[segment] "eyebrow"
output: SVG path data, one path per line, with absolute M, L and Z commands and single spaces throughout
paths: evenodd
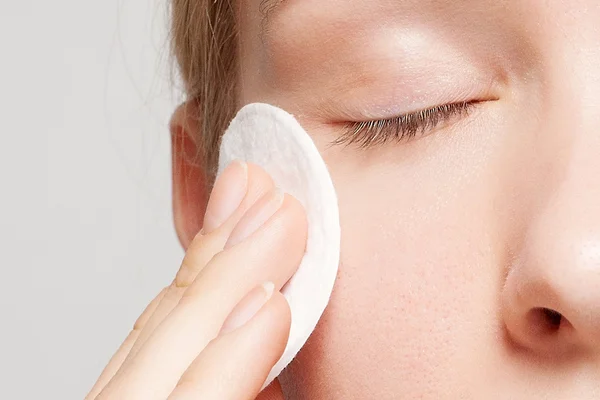
M 261 0 L 261 2 L 259 6 L 259 9 L 262 15 L 265 17 L 279 5 L 283 0 Z
M 260 27 L 261 25 L 261 37 L 264 36 L 269 19 L 270 16 L 275 10 L 284 0 L 261 0 L 259 7 L 259 11 L 262 17 Z

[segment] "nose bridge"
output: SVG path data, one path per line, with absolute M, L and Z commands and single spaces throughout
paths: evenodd
M 542 14 L 547 23 L 539 23 L 538 47 L 544 49 L 541 53 L 543 58 L 544 94 L 546 106 L 555 113 L 550 120 L 561 128 L 571 128 L 571 134 L 579 133 L 576 138 L 579 143 L 583 141 L 594 142 L 594 146 L 588 147 L 589 151 L 598 150 L 600 139 L 598 132 L 600 128 L 600 33 L 598 22 L 600 18 L 600 3 L 593 6 L 576 6 L 578 0 L 571 2 L 556 2 Z
M 522 191 L 522 222 L 514 227 L 519 230 L 519 241 L 501 293 L 502 314 L 508 338 L 522 347 L 543 356 L 559 356 L 585 350 L 600 358 L 600 45 L 600 30 L 597 23 L 600 19 L 600 5 L 588 9 L 573 7 L 571 2 L 554 2 L 555 7 L 546 8 L 542 18 L 546 21 L 535 26 L 543 32 L 536 36 L 542 42 L 536 43 L 540 56 L 538 104 L 535 100 L 529 103 L 538 123 L 532 140 L 526 169 L 520 177 L 515 177 L 518 189 Z
M 519 332 L 523 319 L 533 310 L 548 309 L 560 313 L 571 331 L 568 341 L 575 341 L 577 345 L 591 346 L 600 354 L 600 45 L 600 31 L 594 26 L 584 24 L 579 26 L 566 24 L 561 38 L 555 37 L 547 46 L 544 80 L 543 109 L 536 154 L 532 155 L 531 165 L 541 179 L 547 179 L 538 188 L 532 187 L 528 190 L 537 191 L 539 201 L 524 235 L 523 247 L 513 270 L 508 277 L 505 293 L 511 300 L 510 323 L 517 336 L 528 338 L 529 333 Z
M 577 235 L 584 241 L 596 237 L 600 228 L 600 45 L 600 30 L 597 23 L 600 19 L 600 5 L 587 8 L 570 7 L 565 3 L 555 7 L 555 14 L 546 17 L 555 20 L 553 25 L 562 27 L 544 36 L 548 42 L 539 44 L 546 46 L 543 99 L 543 121 L 540 128 L 538 153 L 534 157 L 536 167 L 542 169 L 551 165 L 552 183 L 545 195 L 547 203 L 542 211 L 540 223 L 547 229 L 559 230 L 567 242 L 572 242 Z M 548 171 L 541 171 L 540 175 L 548 174 Z
M 545 160 L 547 164 L 559 165 L 550 189 L 542 195 L 544 200 L 536 211 L 527 230 L 521 262 L 522 274 L 518 274 L 521 281 L 520 289 L 528 299 L 526 308 L 546 308 L 560 312 L 574 329 L 574 335 L 600 350 L 600 54 L 574 51 L 569 68 L 571 73 L 562 80 L 557 76 L 552 77 L 555 87 L 548 100 L 552 105 L 547 107 L 548 115 L 540 140 L 548 139 L 540 149 L 538 160 Z M 592 69 L 589 59 L 593 55 L 598 62 Z
M 535 229 L 540 237 L 548 236 L 547 240 L 555 242 L 555 251 L 576 256 L 583 260 L 589 252 L 584 250 L 600 240 L 600 45 L 600 31 L 597 26 L 583 23 L 568 26 L 562 40 L 555 40 L 548 54 L 549 59 L 547 63 L 550 67 L 546 77 L 548 83 L 545 95 L 546 120 L 539 139 L 544 142 L 538 155 L 539 166 L 553 165 L 553 184 L 546 196 L 546 204 L 541 209 L 537 221 L 540 229 Z M 600 19 L 600 6 L 596 11 Z M 555 239 L 549 238 L 556 235 Z

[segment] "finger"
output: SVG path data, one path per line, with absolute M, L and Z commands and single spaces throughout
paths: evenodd
M 272 297 L 251 320 L 235 331 L 218 337 L 212 341 L 187 370 L 168 400 L 214 399 L 225 400 L 255 400 L 271 369 L 283 353 L 289 333 L 291 318 L 289 307 L 282 294 L 275 292 Z
M 125 361 L 122 367 L 101 394 L 100 398 L 109 398 L 113 395 L 120 398 L 135 399 L 163 399 L 172 391 L 183 373 L 210 341 L 216 337 L 225 319 L 243 297 L 262 282 L 271 281 L 275 283 L 276 291 L 280 289 L 296 270 L 304 253 L 306 243 L 307 225 L 305 213 L 299 201 L 285 194 L 276 212 L 259 228 L 243 241 L 215 255 L 184 294 L 178 305 L 156 329 L 134 357 Z M 265 210 L 279 203 L 275 201 L 278 197 L 275 190 L 254 205 L 235 228 L 230 240 L 242 232 L 255 221 L 255 217 L 265 217 Z M 148 386 L 148 382 L 153 382 L 152 387 Z
M 178 287 L 187 287 L 192 283 L 198 273 L 217 252 L 221 251 L 232 231 L 244 215 L 260 198 L 273 189 L 274 185 L 272 178 L 258 165 L 235 162 L 224 170 L 215 183 L 207 208 L 203 232 L 198 235 L 198 240 L 193 241 L 188 248 L 180 269 L 176 277 L 176 283 Z M 224 211 L 220 209 L 224 203 L 228 203 L 232 200 L 227 198 L 232 181 L 236 179 L 235 174 L 241 174 L 245 169 L 246 181 L 246 192 L 239 205 L 232 214 L 225 218 L 223 224 L 218 223 L 223 217 Z M 224 206 L 227 210 L 233 208 L 230 206 Z M 213 215 L 219 215 L 219 217 L 210 217 Z
M 247 176 L 246 193 L 239 207 L 222 226 L 206 234 L 202 232 L 196 235 L 188 248 L 176 277 L 156 310 L 136 340 L 127 359 L 132 358 L 156 328 L 173 309 L 178 303 L 186 289 L 193 281 L 197 275 L 213 256 L 222 250 L 231 232 L 242 217 L 255 202 L 275 187 L 272 179 L 263 169 L 253 164 L 247 164 L 246 169 Z M 239 166 L 235 163 L 225 169 L 216 182 L 207 209 L 215 205 L 213 199 L 218 201 L 223 196 L 223 192 L 227 192 L 227 181 L 236 178 L 235 174 L 245 173 L 239 170 Z
M 115 374 L 125 359 L 130 350 L 142 329 L 158 306 L 161 300 L 165 294 L 167 289 L 165 287 L 151 302 L 146 308 L 135 323 L 132 330 L 116 352 L 112 357 L 88 395 L 87 394 L 86 399 L 94 399 Z
M 278 379 L 275 379 L 267 388 L 261 392 L 255 400 L 285 400 L 283 392 L 280 384 Z

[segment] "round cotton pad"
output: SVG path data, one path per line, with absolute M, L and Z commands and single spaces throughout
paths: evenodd
M 308 233 L 306 251 L 298 270 L 282 290 L 290 306 L 292 318 L 291 328 L 288 342 L 282 357 L 270 372 L 264 387 L 272 382 L 297 354 L 315 328 L 328 303 L 337 274 L 340 252 L 340 232 L 339 213 L 336 194 L 329 172 L 313 141 L 293 116 L 281 109 L 267 104 L 254 103 L 242 108 L 229 126 L 223 137 L 220 150 L 219 173 L 231 162 L 237 159 L 259 165 L 271 175 L 276 185 L 299 200 L 305 208 L 308 221 Z

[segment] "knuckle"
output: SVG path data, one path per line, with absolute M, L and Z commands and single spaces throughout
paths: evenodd
M 216 283 L 217 282 L 223 282 L 222 276 L 229 274 L 227 272 L 232 269 L 228 267 L 232 262 L 231 257 L 227 251 L 222 251 L 213 255 L 203 268 L 196 273 L 195 279 L 190 282 L 183 293 L 181 300 L 185 303 L 199 296 L 205 296 L 209 294 L 211 290 L 219 290 L 219 285 L 215 286 L 205 284 L 208 282 Z
M 212 234 L 208 234 L 198 238 L 191 244 L 186 253 L 175 279 L 175 285 L 182 288 L 190 286 L 200 272 L 213 257 L 217 253 L 222 250 L 223 243 L 224 241 L 216 235 Z
M 144 327 L 158 306 L 162 301 L 169 290 L 170 286 L 168 286 L 163 288 L 159 294 L 155 297 L 138 318 L 135 322 L 133 326 L 133 331 L 141 331 Z

